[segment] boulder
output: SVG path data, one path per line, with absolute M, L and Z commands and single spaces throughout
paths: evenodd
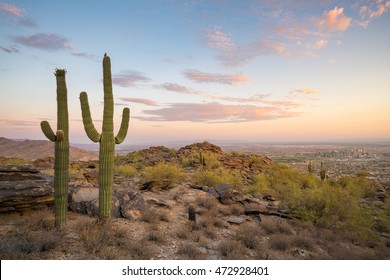
M 35 167 L 31 165 L 22 165 L 14 166 L 10 165 L 0 167 L 0 212 L 23 212 L 32 209 L 36 209 L 53 205 L 54 199 L 53 177 L 43 174 Z
M 72 211 L 83 214 L 94 215 L 98 215 L 99 211 L 99 204 L 98 206 L 99 198 L 99 188 L 71 188 L 69 195 L 69 207 Z
M 132 220 L 137 220 L 141 217 L 143 213 L 147 212 L 150 208 L 149 206 L 144 199 L 142 195 L 138 194 L 134 194 L 131 198 L 131 199 L 127 201 L 122 202 L 120 211 L 122 216 L 127 219 Z
M 230 224 L 237 224 L 237 225 L 241 224 L 249 219 L 248 218 L 248 217 L 244 215 L 239 215 L 241 216 L 233 216 L 227 217 L 226 221 Z
M 221 184 L 215 187 L 215 190 L 221 203 L 226 204 L 231 204 L 235 202 L 232 199 L 232 193 L 230 184 L 224 183 L 225 184 Z
M 154 180 L 144 183 L 140 189 L 142 191 L 155 191 L 167 189 L 171 187 L 172 183 L 172 181 L 167 179 L 162 179 L 160 180 Z
M 256 204 L 252 203 L 244 206 L 244 214 L 247 215 L 255 215 L 264 214 L 268 214 L 268 212 L 269 212 L 267 208 L 261 204 Z

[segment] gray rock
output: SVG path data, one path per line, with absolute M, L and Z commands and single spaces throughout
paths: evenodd
M 221 184 L 215 187 L 215 190 L 218 194 L 220 199 L 229 198 L 231 195 L 231 189 L 230 184 L 224 183 L 225 184 Z
M 267 208 L 264 206 L 260 204 L 255 204 L 251 203 L 253 204 L 248 204 L 244 206 L 244 213 L 247 215 L 252 215 L 267 214 L 268 212 Z
M 131 220 L 136 220 L 140 218 L 142 214 L 150 209 L 149 205 L 147 204 L 142 196 L 142 195 L 137 194 L 132 197 L 129 201 L 124 201 L 122 205 L 121 206 L 121 215 L 125 218 Z
M 53 205 L 54 199 L 53 177 L 40 173 L 34 166 L 28 165 L 21 165 L 19 166 L 4 166 L 0 168 L 0 212 L 23 212 L 32 209 L 36 209 Z
M 248 219 L 248 217 L 244 215 L 239 215 L 241 216 L 235 216 L 229 217 L 225 220 L 229 223 L 232 224 L 238 224 L 238 225 L 243 223 L 244 222 Z
M 69 207 L 72 211 L 77 212 L 83 214 L 94 215 L 98 215 L 99 209 L 98 201 L 99 201 L 99 188 L 71 188 L 69 195 Z
M 207 192 L 207 195 L 210 196 L 214 197 L 219 198 L 219 195 L 215 189 L 216 188 L 209 188 Z

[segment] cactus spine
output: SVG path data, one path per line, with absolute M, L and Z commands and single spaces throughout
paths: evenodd
M 41 129 L 47 138 L 55 143 L 54 189 L 55 203 L 55 228 L 62 228 L 66 223 L 66 214 L 68 206 L 68 186 L 69 164 L 69 129 L 67 97 L 67 91 L 65 78 L 66 70 L 62 69 L 56 69 L 55 73 L 57 86 L 57 130 L 55 134 L 47 121 L 41 121 Z
M 119 144 L 123 142 L 126 136 L 128 128 L 130 112 L 128 108 L 124 108 L 122 118 L 120 130 L 115 138 L 114 135 L 114 127 L 113 120 L 114 104 L 112 87 L 111 68 L 110 58 L 105 53 L 103 60 L 103 75 L 104 97 L 104 107 L 103 116 L 102 133 L 99 133 L 93 125 L 88 100 L 87 92 L 81 92 L 80 98 L 83 122 L 86 133 L 93 142 L 99 142 L 99 215 L 102 220 L 111 219 L 112 205 L 114 166 L 115 144 Z

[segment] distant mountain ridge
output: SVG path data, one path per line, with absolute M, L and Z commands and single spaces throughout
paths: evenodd
M 54 143 L 49 141 L 43 140 L 11 140 L 0 136 L 0 156 L 4 157 L 13 158 L 19 158 L 29 160 L 34 160 L 49 157 L 54 157 Z M 98 154 L 92 151 L 88 151 L 74 147 L 70 147 L 70 161 L 77 161 L 92 160 L 98 158 Z

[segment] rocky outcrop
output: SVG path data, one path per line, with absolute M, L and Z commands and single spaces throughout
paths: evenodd
M 177 156 L 181 158 L 185 157 L 189 157 L 194 154 L 198 155 L 200 153 L 205 153 L 209 152 L 214 153 L 220 155 L 224 154 L 223 153 L 222 149 L 220 147 L 206 141 L 201 143 L 196 143 L 180 148 L 177 152 Z
M 54 203 L 54 198 L 53 177 L 43 174 L 35 167 L 31 165 L 21 165 L 17 166 L 0 166 L 0 212 L 23 212 L 32 209 L 37 209 L 51 205 Z

